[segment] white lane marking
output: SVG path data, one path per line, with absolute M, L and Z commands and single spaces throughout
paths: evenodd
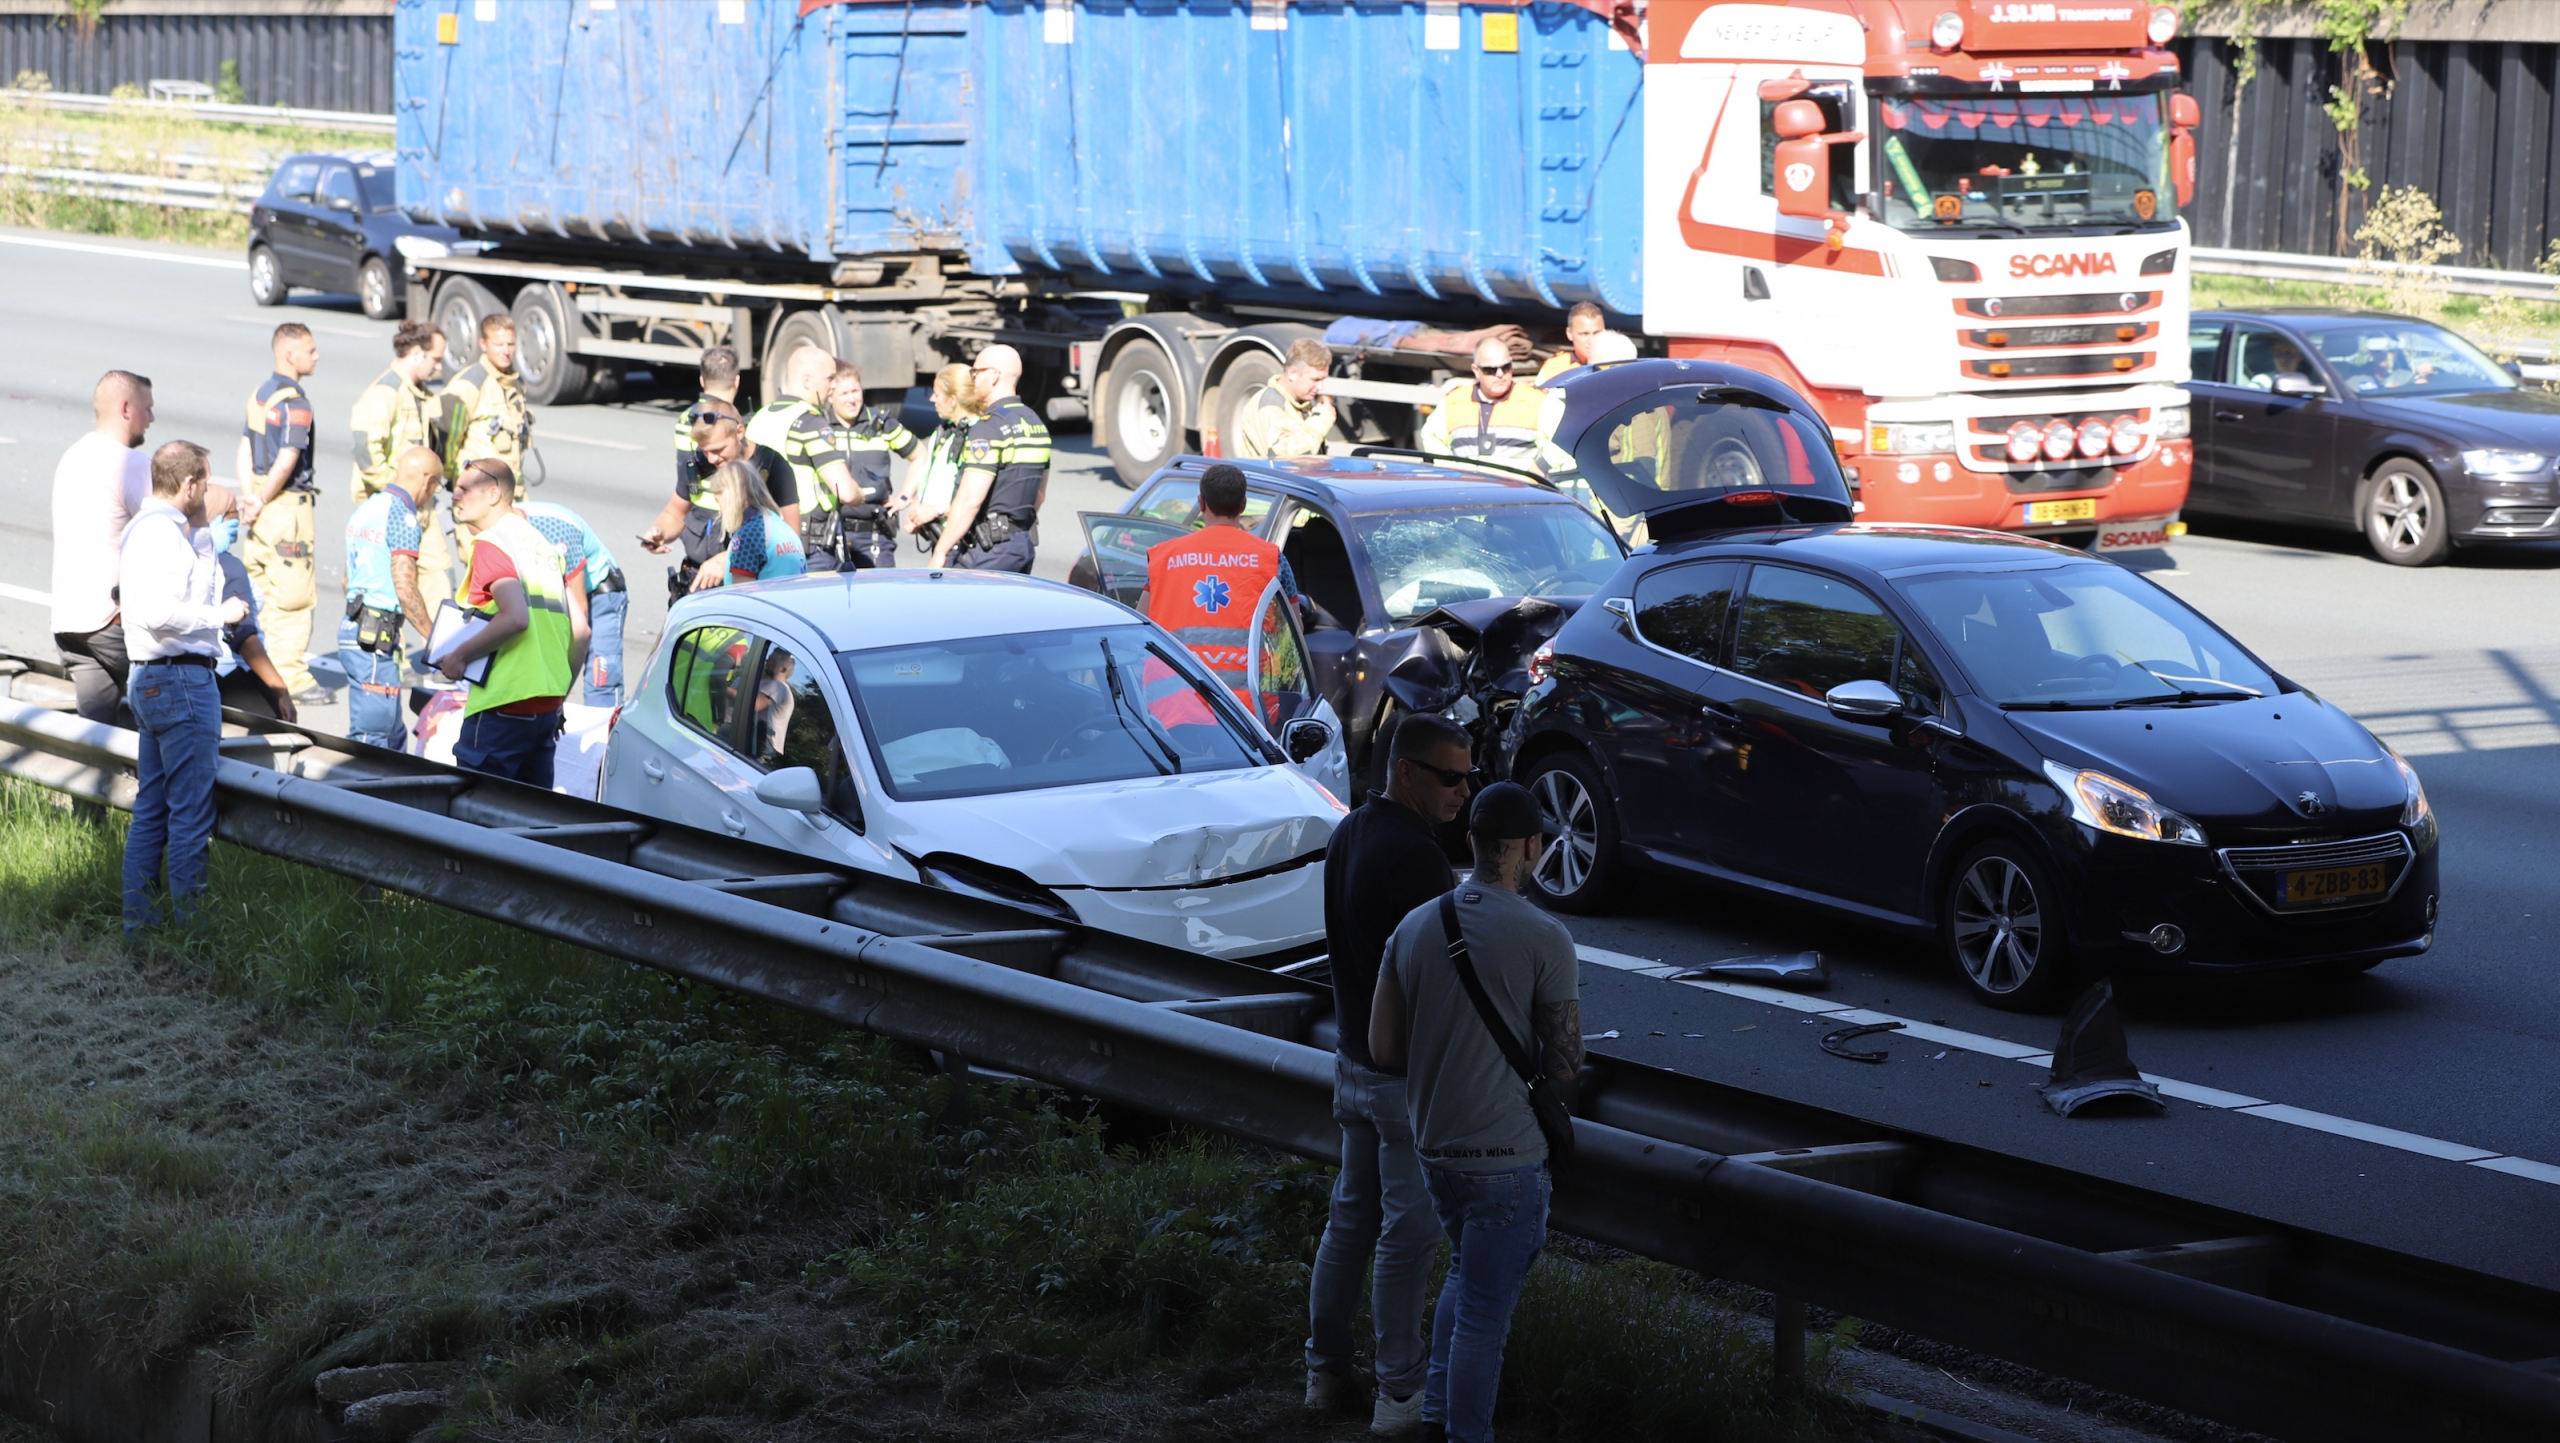
M 538 440 L 558 441 L 628 452 L 641 452 L 652 448 L 638 444 L 575 435 L 542 429 L 538 434 Z
M 67 241 L 15 236 L 0 236 L 0 243 L 135 259 L 149 260 L 241 271 L 246 269 L 246 259 L 239 260 L 117 247 Z
M 0 583 L 0 598 L 12 599 L 48 608 L 53 605 L 53 598 L 49 593 L 7 583 Z
M 2210 1107 L 2560 1186 L 2560 1167 L 2479 1148 L 2145 1073 L 2165 1096 Z M 1687 968 L 1599 948 L 1578 945 L 1577 952 L 1584 961 L 1854 1025 L 1901 1022 L 1900 1033 L 1913 1039 L 2050 1069 L 2053 1054 L 2026 1045 L 1754 984 L 1677 977 Z

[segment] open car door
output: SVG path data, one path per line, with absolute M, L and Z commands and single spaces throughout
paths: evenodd
M 1300 771 L 1346 805 L 1352 804 L 1346 749 L 1335 710 L 1315 689 L 1299 615 L 1276 581 L 1267 587 L 1258 604 L 1248 641 L 1248 673 L 1253 688 L 1248 701 L 1260 722 L 1280 741 Z M 1328 734 L 1322 744 L 1299 755 L 1302 746 L 1292 745 L 1291 723 L 1320 722 Z
M 1149 550 L 1159 542 L 1189 534 L 1194 527 L 1120 513 L 1079 512 L 1101 592 L 1134 608 L 1139 605 L 1139 597 L 1147 587 Z

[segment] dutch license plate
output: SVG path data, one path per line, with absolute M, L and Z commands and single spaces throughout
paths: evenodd
M 2387 868 L 2379 863 L 2359 866 L 2291 871 L 2285 873 L 2277 895 L 2277 905 L 2284 907 L 2317 907 L 2350 902 L 2369 897 L 2377 897 L 2388 890 Z
M 2028 503 L 2026 507 L 2026 522 L 2032 524 L 2095 520 L 2096 498 Z

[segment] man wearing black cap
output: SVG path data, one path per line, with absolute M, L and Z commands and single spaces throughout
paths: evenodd
M 1492 1414 L 1507 1330 L 1527 1272 L 1545 1242 L 1549 1195 L 1548 1150 L 1523 1077 L 1510 1064 L 1488 1021 L 1535 1048 L 1541 1078 L 1569 1089 L 1582 1061 L 1577 956 L 1568 930 L 1522 897 L 1552 828 L 1532 794 L 1515 784 L 1497 783 L 1477 795 L 1468 823 L 1476 869 L 1455 893 L 1455 913 L 1469 962 L 1496 1018 L 1481 1013 L 1461 979 L 1437 902 L 1417 908 L 1399 925 L 1385 952 L 1369 1023 L 1370 1051 L 1381 1067 L 1405 1067 L 1414 1134 L 1432 1199 L 1452 1249 L 1451 1266 L 1436 1310 L 1422 1414 L 1424 1432 L 1458 1443 L 1493 1443 Z

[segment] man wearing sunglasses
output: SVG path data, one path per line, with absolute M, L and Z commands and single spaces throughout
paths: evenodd
M 679 466 L 676 491 L 639 540 L 652 554 L 665 554 L 681 540 L 683 563 L 669 570 L 670 603 L 696 590 L 702 564 L 725 550 L 727 538 L 721 526 L 717 500 L 708 489 L 711 477 L 729 461 L 743 461 L 761 471 L 767 488 L 795 535 L 801 528 L 800 496 L 792 469 L 778 452 L 758 445 L 746 432 L 744 420 L 732 403 L 714 398 L 698 400 L 685 415 L 696 450 Z
M 1354 1396 L 1352 1326 L 1374 1258 L 1373 1309 L 1377 1386 L 1372 1431 L 1392 1435 L 1418 1426 L 1429 1357 L 1420 1319 L 1439 1228 L 1413 1138 L 1403 1076 L 1378 1066 L 1368 1047 L 1369 1019 L 1380 962 L 1389 938 L 1406 915 L 1452 889 L 1450 865 L 1432 830 L 1459 817 L 1472 794 L 1471 747 L 1465 731 L 1439 716 L 1405 716 L 1389 743 L 1388 785 L 1339 824 L 1327 848 L 1323 906 L 1339 1025 L 1333 1112 L 1343 1131 L 1341 1166 L 1312 1277 L 1305 1403 L 1328 1415 L 1347 1406 Z
M 1491 338 L 1478 343 L 1473 355 L 1473 379 L 1452 382 L 1419 433 L 1416 444 L 1422 450 L 1463 460 L 1483 460 L 1514 467 L 1533 468 L 1540 449 L 1543 392 L 1515 381 L 1509 345 Z

